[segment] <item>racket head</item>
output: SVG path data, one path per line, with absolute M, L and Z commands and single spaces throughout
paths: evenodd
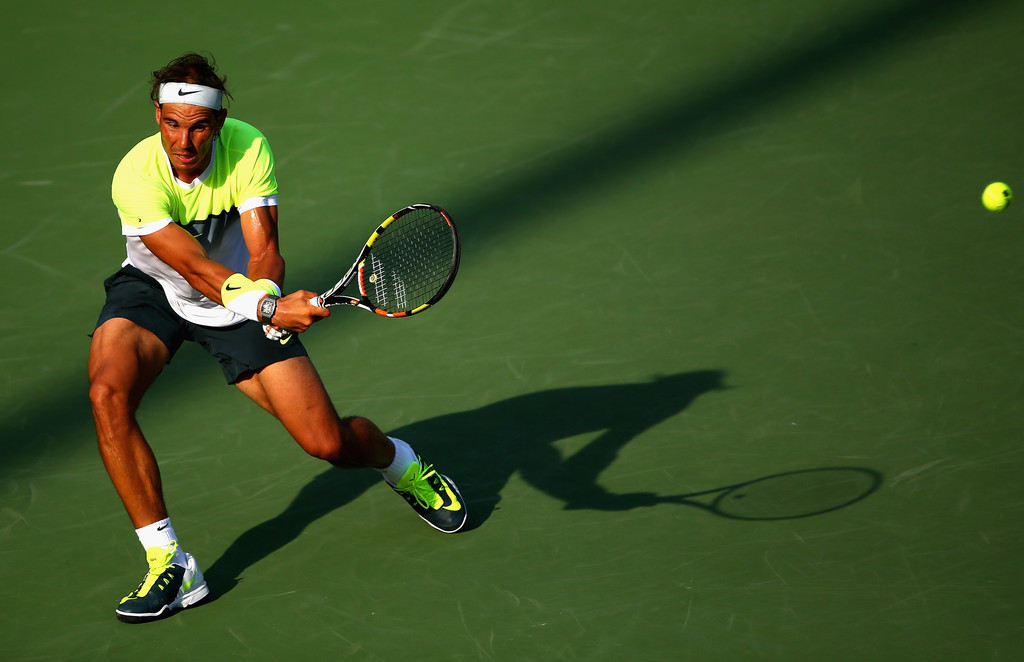
M 419 203 L 401 209 L 382 222 L 367 241 L 355 265 L 354 277 L 359 289 L 359 298 L 336 295 L 321 297 L 327 305 L 346 303 L 360 306 L 385 317 L 406 317 L 422 312 L 439 301 L 449 290 L 458 272 L 461 250 L 457 228 L 446 210 L 436 205 Z

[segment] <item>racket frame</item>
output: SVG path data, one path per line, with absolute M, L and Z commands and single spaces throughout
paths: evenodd
M 460 242 L 457 229 L 449 214 L 441 207 L 427 203 L 417 203 L 400 209 L 383 221 L 369 237 L 351 266 L 342 278 L 332 287 L 320 295 L 310 300 L 311 304 L 321 307 L 329 307 L 341 305 L 351 305 L 359 307 L 384 317 L 395 318 L 407 317 L 422 312 L 438 302 L 449 290 L 457 274 L 461 255 Z M 426 302 L 413 309 L 404 311 L 389 311 L 376 307 L 366 294 L 365 268 L 367 259 L 375 242 L 398 219 L 415 210 L 431 209 L 439 213 L 447 223 L 452 233 L 453 245 L 452 265 L 445 281 L 435 294 Z M 358 282 L 359 298 L 341 294 L 354 279 Z

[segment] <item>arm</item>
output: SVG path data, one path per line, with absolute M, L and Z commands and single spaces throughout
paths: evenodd
M 142 237 L 143 243 L 154 255 L 174 269 L 194 288 L 205 296 L 222 305 L 221 287 L 224 282 L 233 272 L 223 265 L 210 259 L 202 245 L 179 225 L 172 223 L 157 231 Z
M 249 278 L 253 280 L 264 278 L 272 281 L 282 288 L 285 274 L 285 263 L 279 249 L 277 226 L 277 206 L 265 206 L 246 211 L 242 217 L 242 230 L 250 256 L 248 267 Z M 300 291 L 279 299 L 273 320 L 274 326 L 289 331 L 305 331 L 312 323 L 330 315 L 330 310 L 311 305 L 308 301 L 317 294 L 300 289 Z
M 241 222 L 243 235 L 250 255 L 248 266 L 248 276 L 253 280 L 264 278 L 272 281 L 282 288 L 285 274 L 285 263 L 279 249 L 277 225 L 277 206 L 266 206 L 253 209 L 242 214 Z
M 221 289 L 224 283 L 235 272 L 210 258 L 204 248 L 183 228 L 175 224 L 170 224 L 160 230 L 143 237 L 143 242 L 154 255 L 176 270 L 194 288 L 212 301 L 222 305 Z M 272 214 L 268 208 L 261 208 L 262 212 L 247 212 L 243 221 L 243 230 L 250 256 L 249 268 L 253 279 L 266 278 L 279 282 L 284 277 L 284 262 L 277 249 L 276 212 Z M 300 291 L 278 300 L 278 308 L 273 320 L 274 324 L 285 330 L 296 332 L 304 331 L 317 320 L 329 315 L 329 310 L 310 305 L 309 300 L 316 293 Z

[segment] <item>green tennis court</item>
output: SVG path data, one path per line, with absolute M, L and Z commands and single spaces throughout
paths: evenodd
M 0 269 L 6 292 L 0 324 L 0 618 L 5 660 L 324 659 L 381 660 L 1015 660 L 1024 657 L 1022 537 L 1024 453 L 1024 203 L 991 214 L 979 202 L 986 183 L 1003 180 L 1024 195 L 1024 3 L 990 0 L 541 2 L 220 3 L 161 6 L 100 2 L 20 3 L 5 14 L 1 115 L 6 156 L 0 169 L 5 234 Z M 88 337 L 103 299 L 102 281 L 123 260 L 124 248 L 108 189 L 120 156 L 155 128 L 147 91 L 150 71 L 193 48 L 214 53 L 235 98 L 230 113 L 261 128 L 275 149 L 289 289 L 321 290 L 336 282 L 375 223 L 406 204 L 431 201 L 451 211 L 464 241 L 460 278 L 436 310 L 402 321 L 339 309 L 303 337 L 341 412 L 372 417 L 457 481 L 472 512 L 471 530 L 449 537 L 429 529 L 373 474 L 338 471 L 307 457 L 272 419 L 223 381 L 216 363 L 194 346 L 181 351 L 146 397 L 139 417 L 159 459 L 175 529 L 206 571 L 214 600 L 156 623 L 128 627 L 112 611 L 145 572 L 144 554 L 98 457 L 87 395 Z

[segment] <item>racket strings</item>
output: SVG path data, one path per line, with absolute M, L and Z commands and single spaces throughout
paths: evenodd
M 411 311 L 423 305 L 433 303 L 446 286 L 455 264 L 455 239 L 450 225 L 440 212 L 432 209 L 416 209 L 394 220 L 373 244 L 367 262 L 371 272 L 362 277 L 366 295 L 376 307 L 390 312 Z

